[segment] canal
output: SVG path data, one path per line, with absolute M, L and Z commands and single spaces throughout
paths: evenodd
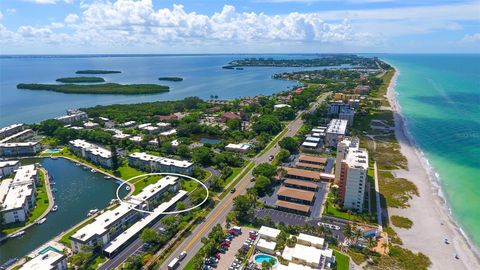
M 58 206 L 58 212 L 52 212 L 47 216 L 47 220 L 42 225 L 36 225 L 28 229 L 22 237 L 10 239 L 0 244 L 0 265 L 10 258 L 15 257 L 21 258 L 59 234 L 85 219 L 89 210 L 97 208 L 103 210 L 115 196 L 115 191 L 118 186 L 113 179 L 104 179 L 103 175 L 99 173 L 94 173 L 84 169 L 80 166 L 76 166 L 73 162 L 61 158 L 57 159 L 44 158 L 42 159 L 30 159 L 21 161 L 22 165 L 38 162 L 47 169 L 55 184 L 51 186 L 57 190 L 54 194 L 55 202 Z

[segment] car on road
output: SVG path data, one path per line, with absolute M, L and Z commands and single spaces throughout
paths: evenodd
M 274 158 L 274 156 L 272 155 L 269 156 L 269 161 L 272 161 Z
M 256 179 L 257 178 L 253 177 L 250 179 L 250 182 L 254 182 Z
M 179 260 L 181 261 L 182 260 L 187 256 L 187 252 L 186 251 L 182 251 L 179 256 Z
M 231 193 L 235 193 L 236 192 L 236 188 L 234 188 L 229 192 Z

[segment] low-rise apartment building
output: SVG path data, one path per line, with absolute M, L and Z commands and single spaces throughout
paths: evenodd
M 99 146 L 80 139 L 76 139 L 69 142 L 70 150 L 75 154 L 82 157 L 87 160 L 100 166 L 109 168 L 112 167 L 112 155 L 111 151 Z
M 62 116 L 54 118 L 64 123 L 65 124 L 71 124 L 74 122 L 78 121 L 82 121 L 88 119 L 88 114 L 82 111 L 76 110 L 73 111 L 67 110 L 67 115 Z
M 34 155 L 38 153 L 41 149 L 41 144 L 38 142 L 16 142 L 12 143 L 0 143 L 0 157 L 6 157 L 27 156 Z
M 20 162 L 17 160 L 10 160 L 8 161 L 0 161 L 0 178 L 7 176 L 11 174 L 20 167 Z
M 127 159 L 128 159 L 129 166 L 140 169 L 146 171 L 153 172 L 157 172 L 176 173 L 190 175 L 193 173 L 193 163 L 185 160 L 179 160 L 152 155 L 142 152 L 136 152 L 129 155 Z
M 35 197 L 36 187 L 38 183 L 38 177 L 35 165 L 28 165 L 19 167 L 13 179 L 6 179 L 0 182 L 0 213 L 3 217 L 5 223 L 25 222 L 28 218 L 31 209 L 35 207 Z
M 0 139 L 0 143 L 7 143 L 16 142 L 20 142 L 29 138 L 33 137 L 35 133 L 34 133 L 32 129 L 26 129 L 19 132 L 2 139 L 1 141 Z
M 10 136 L 21 131 L 25 128 L 25 125 L 21 123 L 17 124 L 13 124 L 2 128 L 0 128 L 0 139 Z
M 36 256 L 30 260 L 23 264 L 20 270 L 67 270 L 67 256 L 57 249 L 53 247 L 49 246 L 43 250 Z

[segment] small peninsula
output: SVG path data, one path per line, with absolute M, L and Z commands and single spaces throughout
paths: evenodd
M 60 78 L 56 80 L 57 82 L 68 83 L 98 83 L 105 82 L 105 80 L 103 78 L 99 77 L 67 77 L 63 78 Z
M 40 90 L 46 90 L 50 91 L 66 93 L 89 94 L 121 94 L 125 95 L 148 94 L 161 93 L 170 91 L 168 86 L 153 84 L 125 84 L 110 83 L 90 85 L 64 84 L 28 84 L 22 83 L 17 85 L 17 89 Z
M 75 72 L 77 73 L 75 74 L 114 74 L 121 73 L 121 71 L 105 70 L 80 70 Z
M 176 82 L 183 81 L 183 78 L 179 77 L 159 77 L 158 80 L 165 81 L 171 81 Z

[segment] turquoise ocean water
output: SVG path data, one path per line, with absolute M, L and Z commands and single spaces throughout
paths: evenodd
M 453 215 L 464 231 L 476 246 L 480 248 L 480 54 L 474 55 L 383 55 L 379 57 L 384 59 L 398 68 L 400 72 L 395 89 L 399 95 L 398 100 L 402 108 L 402 113 L 407 120 L 407 127 L 418 145 L 424 153 L 440 181 L 443 193 L 447 200 Z

